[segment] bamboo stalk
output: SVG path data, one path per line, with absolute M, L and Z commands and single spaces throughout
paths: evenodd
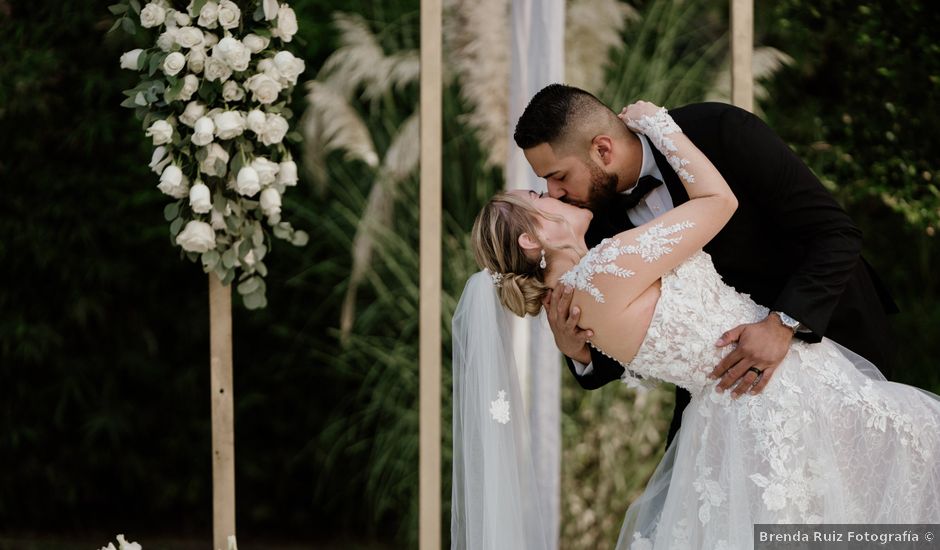
M 732 103 L 737 106 L 749 111 L 753 111 L 753 71 L 752 67 L 754 23 L 753 0 L 732 0 L 731 4 L 732 64 L 731 73 Z
M 442 193 L 441 189 L 442 149 L 441 139 L 442 101 L 442 21 L 441 0 L 421 0 L 420 102 L 420 284 L 419 409 L 420 413 L 419 490 L 419 550 L 439 550 L 441 546 L 441 302 Z
M 213 548 L 217 550 L 227 550 L 227 537 L 235 535 L 235 500 L 233 402 L 231 286 L 224 286 L 213 272 L 209 277 L 210 336 L 210 370 L 212 441 L 213 513 Z

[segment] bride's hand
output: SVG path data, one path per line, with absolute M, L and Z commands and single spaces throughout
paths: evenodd
M 638 130 L 634 123 L 645 116 L 652 116 L 662 108 L 648 101 L 640 100 L 623 108 L 618 117 L 630 128 L 634 130 Z

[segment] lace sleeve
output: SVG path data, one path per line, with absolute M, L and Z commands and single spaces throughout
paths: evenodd
M 661 108 L 653 115 L 646 115 L 637 119 L 628 119 L 627 124 L 630 128 L 647 136 L 651 142 L 664 156 L 679 177 L 689 184 L 694 183 L 695 179 L 685 168 L 689 161 L 676 155 L 678 148 L 669 135 L 682 132 L 681 128 L 676 124 L 665 108 Z

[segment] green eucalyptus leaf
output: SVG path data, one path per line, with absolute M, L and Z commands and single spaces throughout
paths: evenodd
M 138 106 L 144 107 L 148 105 L 147 99 L 142 92 L 138 92 L 134 98 L 133 103 Z
M 137 62 L 137 70 L 140 71 L 147 67 L 147 61 L 149 56 L 147 52 L 143 51 L 139 56 Z
M 272 231 L 275 237 L 284 240 L 291 240 L 292 236 L 291 234 L 292 232 L 288 229 L 286 229 L 279 224 L 272 228 Z
M 238 258 L 244 258 L 251 250 L 251 242 L 248 240 L 242 240 L 238 245 Z
M 170 223 L 170 232 L 171 238 L 175 239 L 178 234 L 182 228 L 184 220 L 182 217 L 178 217 Z
M 203 266 L 203 270 L 207 273 L 211 272 L 216 269 L 220 259 L 220 254 L 215 250 L 209 250 L 201 255 L 201 259 Z
M 252 294 L 261 287 L 260 281 L 260 277 L 251 277 L 240 283 L 237 287 L 238 294 L 245 295 Z
M 224 177 L 227 173 L 228 165 L 221 159 L 216 159 L 215 164 L 215 170 L 219 177 Z
M 286 134 L 285 139 L 293 143 L 299 143 L 303 141 L 303 137 L 298 131 L 293 131 Z
M 252 226 L 252 235 L 251 233 L 252 242 L 255 248 L 262 246 L 264 242 L 264 234 L 260 222 L 256 222 Z
M 206 4 L 207 0 L 192 0 L 192 12 L 190 15 L 196 18 L 200 12 L 205 4 Z
M 134 98 L 128 98 L 121 102 L 120 106 L 129 108 L 133 108 L 138 107 Z
M 106 33 L 107 34 L 108 34 L 115 32 L 121 25 L 122 21 L 122 19 L 118 18 L 120 19 L 116 19 L 112 25 Z
M 120 15 L 126 12 L 128 8 L 126 5 L 120 4 L 113 4 L 115 5 L 108 6 L 108 10 L 115 15 Z
M 136 26 L 133 20 L 125 15 L 121 20 L 121 25 L 123 30 L 129 34 L 134 35 L 136 34 Z
M 260 261 L 265 257 L 267 252 L 267 248 L 263 244 L 257 246 L 253 249 L 255 258 L 256 261 Z
M 266 300 L 265 296 L 263 292 L 257 292 L 243 296 L 243 301 L 246 308 L 250 310 L 260 309 L 266 307 Z
M 166 205 L 164 209 L 164 216 L 165 220 L 169 222 L 172 221 L 178 217 L 180 212 L 180 202 L 174 202 Z
M 130 0 L 129 3 L 130 7 L 139 15 L 141 11 L 141 7 L 139 1 L 137 0 Z
M 235 270 L 233 269 L 229 269 L 222 280 L 222 285 L 227 285 L 231 284 L 234 280 L 235 276 Z
M 236 250 L 233 248 L 229 248 L 222 254 L 221 259 L 224 266 L 229 269 L 233 268 L 235 264 L 236 260 Z
M 266 266 L 263 262 L 259 261 L 254 265 L 255 269 L 258 273 L 260 275 L 263 277 L 267 277 L 268 271 Z

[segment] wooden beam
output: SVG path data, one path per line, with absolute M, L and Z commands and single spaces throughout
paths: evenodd
M 209 277 L 210 333 L 210 372 L 212 439 L 213 515 L 213 548 L 217 550 L 228 550 L 227 538 L 235 535 L 234 418 L 233 409 L 233 378 L 231 286 L 224 286 L 215 274 L 211 273 Z
M 731 85 L 732 90 L 731 95 L 733 104 L 746 110 L 753 112 L 753 72 L 752 68 L 754 25 L 754 11 L 753 0 L 731 0 L 731 46 L 732 50 Z
M 420 387 L 419 408 L 420 417 L 419 484 L 419 550 L 441 550 L 441 361 L 442 357 L 441 334 L 442 199 L 441 182 L 442 152 L 442 17 L 441 0 L 421 0 L 420 77 L 420 337 L 419 364 Z

